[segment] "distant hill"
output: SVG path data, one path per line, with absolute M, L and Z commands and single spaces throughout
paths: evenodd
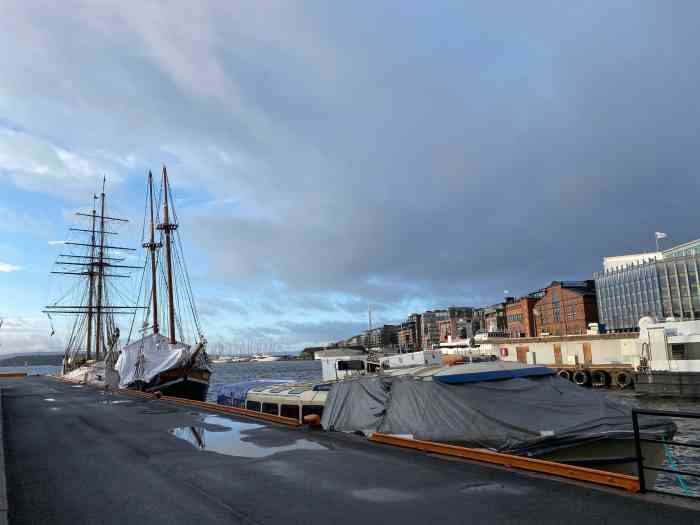
M 30 366 L 60 366 L 62 363 L 63 354 L 50 354 L 26 354 L 13 356 L 0 359 L 0 367 L 24 366 L 26 364 Z

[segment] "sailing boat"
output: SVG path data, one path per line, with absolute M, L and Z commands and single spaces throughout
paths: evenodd
M 177 222 L 171 221 L 171 213 L 176 219 L 165 166 L 163 168 L 162 188 L 163 202 L 163 222 L 155 226 L 155 219 L 152 176 L 149 171 L 148 190 L 150 209 L 150 238 L 143 245 L 150 260 L 151 275 L 148 306 L 133 304 L 117 304 L 114 299 L 127 297 L 115 284 L 114 279 L 130 277 L 128 270 L 142 269 L 144 283 L 147 266 L 132 266 L 120 263 L 127 259 L 122 255 L 135 249 L 106 243 L 106 236 L 118 234 L 112 227 L 109 232 L 106 226 L 127 223 L 127 219 L 109 216 L 105 214 L 106 198 L 104 187 L 100 197 L 100 214 L 93 205 L 92 214 L 80 213 L 76 214 L 91 219 L 91 228 L 71 228 L 72 232 L 89 235 L 88 242 L 65 241 L 63 245 L 84 251 L 59 255 L 56 264 L 60 269 L 50 273 L 76 277 L 80 280 L 61 299 L 73 295 L 76 299 L 72 305 L 62 305 L 60 299 L 43 311 L 49 316 L 59 314 L 70 315 L 73 319 L 64 356 L 62 374 L 64 378 L 100 386 L 127 388 L 199 400 L 206 400 L 211 372 L 205 348 L 206 342 L 201 331 L 179 239 L 176 235 Z M 175 300 L 184 295 L 194 320 L 197 343 L 192 346 L 182 342 L 186 323 L 175 311 Z M 158 285 L 164 283 L 166 288 L 168 324 L 167 336 L 160 333 Z M 127 344 L 120 349 L 120 331 L 115 320 L 120 315 L 131 316 L 132 320 Z M 143 336 L 132 343 L 131 336 L 139 312 L 145 313 Z M 175 266 L 179 269 L 185 283 L 182 294 L 176 286 Z M 165 269 L 161 267 L 159 253 L 165 247 Z M 165 242 L 155 242 L 156 227 Z M 180 329 L 180 342 L 176 337 L 176 323 Z M 158 280 L 159 268 L 164 279 Z M 79 271 L 67 271 L 77 266 Z
M 163 165 L 161 190 L 162 210 L 162 222 L 156 225 L 156 220 L 152 173 L 148 173 L 148 239 L 143 244 L 147 254 L 148 262 L 143 268 L 142 283 L 151 283 L 143 288 L 144 302 L 150 304 L 144 311 L 142 338 L 130 342 L 138 312 L 134 316 L 127 345 L 123 348 L 115 366 L 120 378 L 120 386 L 150 392 L 158 391 L 165 395 L 204 401 L 207 396 L 211 370 L 206 350 L 206 341 L 202 333 L 182 249 L 181 241 L 177 233 L 178 225 L 166 167 Z M 160 313 L 165 309 L 167 313 L 167 334 L 162 334 Z M 187 330 L 196 343 L 192 346 L 184 342 Z M 179 305 L 186 303 L 187 308 L 182 312 L 176 311 L 175 302 Z M 165 308 L 161 308 L 160 300 L 163 296 L 167 299 Z M 164 249 L 164 265 L 160 255 L 160 249 Z M 160 240 L 156 242 L 156 229 L 160 232 Z

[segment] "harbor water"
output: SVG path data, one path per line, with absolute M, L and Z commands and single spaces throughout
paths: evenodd
M 319 361 L 285 361 L 213 364 L 214 372 L 208 400 L 216 403 L 216 391 L 218 385 L 256 379 L 288 379 L 303 382 L 321 380 L 321 366 Z M 633 391 L 625 391 L 607 390 L 607 394 L 625 403 L 645 409 L 695 412 L 700 413 L 700 403 L 692 400 L 651 398 L 635 395 Z M 684 470 L 700 473 L 700 449 L 673 446 L 669 446 L 664 468 Z M 695 495 L 700 494 L 700 478 L 661 473 L 657 479 L 656 488 L 675 492 L 680 494 Z M 678 430 L 674 440 L 678 442 L 700 443 L 700 419 L 675 419 Z M 29 374 L 56 374 L 60 372 L 60 367 L 44 366 L 29 366 L 27 367 L 0 367 L 0 372 L 25 372 Z

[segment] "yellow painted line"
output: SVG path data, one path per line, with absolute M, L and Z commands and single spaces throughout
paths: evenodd
M 0 373 L 0 378 L 25 378 L 27 375 L 27 373 L 21 372 L 8 372 L 6 373 Z
M 379 433 L 374 433 L 369 439 L 374 442 L 414 449 L 434 453 L 500 465 L 512 468 L 542 473 L 624 489 L 630 492 L 638 492 L 640 487 L 638 477 L 583 467 L 573 466 L 555 462 L 500 453 L 482 449 L 475 449 L 427 441 L 416 440 Z

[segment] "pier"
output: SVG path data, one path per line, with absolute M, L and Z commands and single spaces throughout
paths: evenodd
M 511 470 L 373 442 L 359 436 L 290 427 L 231 414 L 215 414 L 216 423 L 206 423 L 207 409 L 131 395 L 112 394 L 86 386 L 67 384 L 48 377 L 0 378 L 7 502 L 3 511 L 9 524 L 85 524 L 332 523 L 508 523 L 531 524 L 658 523 L 661 516 L 669 523 L 691 523 L 698 520 L 695 503 L 673 498 L 633 495 L 624 491 Z M 204 425 L 206 435 L 189 442 L 179 433 Z

